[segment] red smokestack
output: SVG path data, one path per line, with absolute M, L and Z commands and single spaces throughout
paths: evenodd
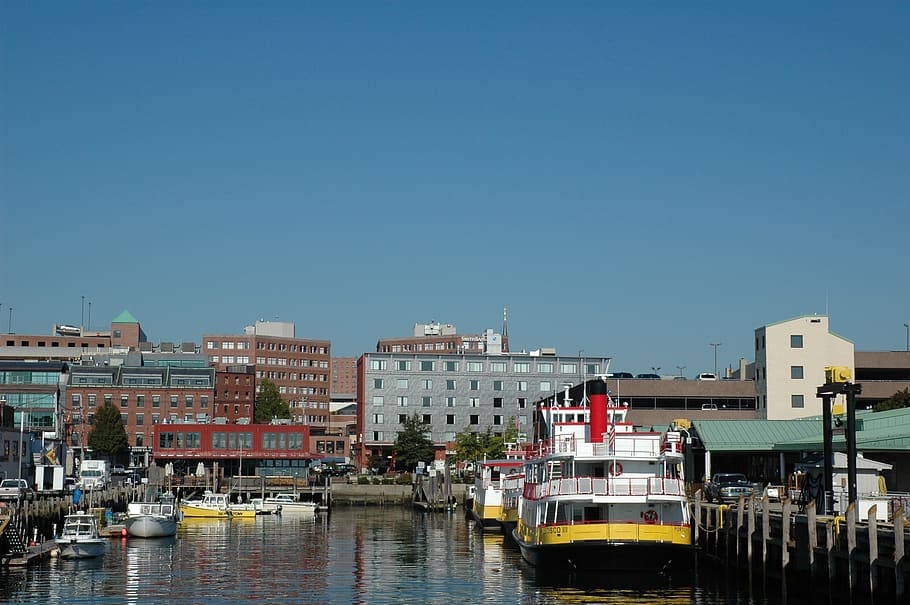
M 594 380 L 589 383 L 590 415 L 590 439 L 592 443 L 603 443 L 603 435 L 607 429 L 607 387 L 605 381 L 601 380 Z

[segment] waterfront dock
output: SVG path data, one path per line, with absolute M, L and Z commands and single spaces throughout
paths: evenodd
M 843 516 L 817 515 L 814 502 L 802 511 L 789 500 L 777 503 L 751 498 L 729 505 L 706 504 L 696 497 L 694 501 L 695 541 L 706 559 L 718 565 L 741 572 L 747 576 L 750 584 L 765 591 L 778 589 L 783 597 L 800 594 L 822 595 L 834 600 L 870 599 L 876 602 L 905 602 L 910 573 L 906 554 L 910 539 L 903 509 L 897 507 L 889 524 L 876 520 L 876 508 L 870 509 L 868 522 L 858 522 L 852 503 Z

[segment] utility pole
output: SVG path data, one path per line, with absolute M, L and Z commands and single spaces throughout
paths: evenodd
M 685 370 L 687 366 L 683 366 L 676 366 L 679 372 L 679 377 L 682 378 L 684 377 L 684 370 Z
M 714 349 L 714 375 L 716 379 L 717 377 L 717 348 L 723 344 L 721 343 L 709 343 L 709 346 L 712 346 Z

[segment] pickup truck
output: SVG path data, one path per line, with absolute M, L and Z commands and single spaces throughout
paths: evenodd
M 33 499 L 34 493 L 25 479 L 5 479 L 0 484 L 0 501 L 14 501 L 19 502 Z
M 704 485 L 704 494 L 707 501 L 710 502 L 716 501 L 721 503 L 737 501 L 741 495 L 748 499 L 753 493 L 753 485 L 743 473 L 716 473 L 709 482 Z

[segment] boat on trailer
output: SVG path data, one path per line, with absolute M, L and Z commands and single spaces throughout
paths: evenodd
M 580 405 L 572 402 L 568 386 L 561 400 L 557 393 L 540 404 L 535 414 L 536 440 L 526 461 L 516 526 L 512 535 L 527 563 L 543 568 L 575 571 L 671 573 L 691 570 L 695 562 L 691 519 L 682 468 L 683 456 L 679 434 L 637 430 L 626 419 L 629 407 L 612 404 L 604 379 L 586 381 Z

